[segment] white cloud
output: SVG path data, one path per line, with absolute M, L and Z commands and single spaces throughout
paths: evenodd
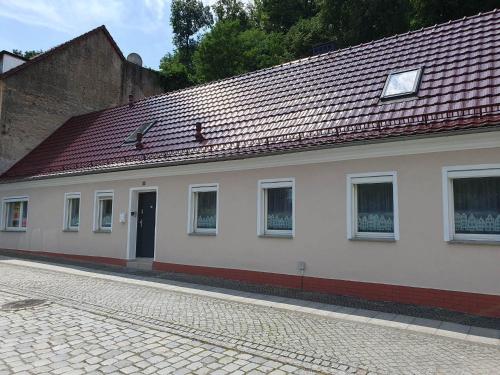
M 165 13 L 170 4 L 170 0 L 145 0 L 141 2 L 132 0 L 49 0 L 0 0 L 0 17 L 10 18 L 25 24 L 43 27 L 72 34 L 103 24 L 116 28 L 135 29 L 147 32 L 151 32 L 165 26 Z
M 169 8 L 170 6 L 170 1 L 168 0 L 144 0 L 144 2 L 145 8 L 155 16 L 156 16 L 157 20 L 163 20 L 168 5 Z

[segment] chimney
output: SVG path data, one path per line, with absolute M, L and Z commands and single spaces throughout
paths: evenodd
M 333 51 L 336 49 L 336 46 L 334 42 L 326 42 L 328 43 L 324 43 L 316 45 L 312 47 L 312 54 L 313 56 Z
M 134 102 L 134 98 L 133 94 L 129 94 L 128 99 L 128 103 L 129 107 L 132 107 Z
M 136 149 L 141 150 L 144 148 L 144 145 L 142 141 L 143 139 L 143 133 L 141 132 L 137 132 L 136 135 L 136 145 L 135 143 Z
M 195 137 L 196 141 L 201 143 L 202 142 L 206 139 L 205 138 L 202 133 L 202 125 L 199 121 L 197 124 L 196 122 L 196 130 Z

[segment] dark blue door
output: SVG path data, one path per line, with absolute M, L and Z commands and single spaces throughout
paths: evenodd
M 150 258 L 154 257 L 155 230 L 156 210 L 156 192 L 147 192 L 143 193 L 139 193 L 138 198 L 137 234 L 136 243 L 136 257 L 143 257 Z

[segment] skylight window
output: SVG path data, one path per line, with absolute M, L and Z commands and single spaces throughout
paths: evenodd
M 420 79 L 422 68 L 418 68 L 416 69 L 412 69 L 390 73 L 387 78 L 382 95 L 382 99 L 399 98 L 397 97 L 410 96 L 416 94 L 420 83 Z
M 144 124 L 140 126 L 135 130 L 126 138 L 125 143 L 127 144 L 136 142 L 138 133 L 142 133 L 142 135 L 145 135 L 148 131 L 156 122 L 156 119 L 155 121 L 149 122 Z

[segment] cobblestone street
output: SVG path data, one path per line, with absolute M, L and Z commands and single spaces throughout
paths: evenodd
M 203 374 L 211 373 L 218 374 L 268 373 L 281 374 L 288 372 L 301 372 L 297 367 L 213 345 L 133 324 L 121 322 L 114 319 L 54 304 L 8 313 L 3 312 L 0 316 L 0 374 L 26 373 L 45 374 L 121 373 L 126 374 L 186 374 L 190 373 Z M 17 300 L 22 296 L 0 292 L 0 304 Z
M 73 374 L 84 373 L 160 373 L 230 374 L 339 373 L 444 374 L 497 374 L 500 367 L 499 336 L 483 343 L 465 340 L 466 336 L 445 337 L 437 335 L 431 327 L 420 332 L 403 329 L 399 324 L 375 325 L 364 320 L 341 319 L 328 312 L 312 314 L 299 307 L 292 309 L 279 308 L 257 295 L 252 298 L 261 300 L 251 304 L 248 292 L 237 298 L 226 297 L 217 290 L 207 291 L 188 284 L 123 277 L 63 266 L 54 267 L 40 263 L 0 258 L 0 304 L 31 298 L 43 299 L 48 301 L 40 306 L 13 311 L 0 309 L 0 374 L 23 373 Z

